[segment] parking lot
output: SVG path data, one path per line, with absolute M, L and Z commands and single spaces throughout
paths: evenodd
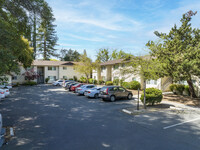
M 105 102 L 98 99 L 89 99 L 83 96 L 78 96 L 75 94 L 70 92 L 66 92 L 63 88 L 50 85 L 39 85 L 37 86 L 23 86 L 12 89 L 10 97 L 0 103 L 0 112 L 3 117 L 3 126 L 14 126 L 15 137 L 10 140 L 8 144 L 2 147 L 2 149 L 9 150 L 28 150 L 26 149 L 59 150 L 99 150 L 103 149 L 126 150 L 134 150 L 132 149 L 143 150 L 145 149 L 152 150 L 158 149 L 163 150 L 175 150 L 179 149 L 184 150 L 195 150 L 200 149 L 200 116 L 198 111 L 189 111 L 191 110 L 177 112 L 169 111 L 155 111 L 134 116 L 122 112 L 122 108 L 136 108 L 136 100 L 121 100 L 114 102 Z

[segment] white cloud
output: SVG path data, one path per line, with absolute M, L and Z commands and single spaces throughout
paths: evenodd
M 68 34 L 68 36 L 78 39 L 83 40 L 89 41 L 100 42 L 104 41 L 104 39 L 100 38 L 97 37 L 96 39 L 95 37 L 89 38 L 85 37 L 71 34 Z

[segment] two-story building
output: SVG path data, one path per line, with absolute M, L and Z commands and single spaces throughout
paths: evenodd
M 93 78 L 99 80 L 110 81 L 114 81 L 114 79 L 119 79 L 119 80 L 123 79 L 126 82 L 137 81 L 141 83 L 142 89 L 144 86 L 144 82 L 143 78 L 136 74 L 130 74 L 122 75 L 120 71 L 123 67 L 126 67 L 126 62 L 123 61 L 123 59 L 120 59 L 116 60 L 112 60 L 105 62 L 104 62 L 100 64 L 100 69 L 96 70 L 93 70 Z M 172 82 L 172 79 L 168 77 L 164 77 L 157 80 L 149 80 L 146 82 L 146 86 L 147 88 L 152 87 L 163 90 L 164 91 L 168 90 L 169 86 Z
M 44 83 L 46 78 L 50 78 L 49 83 L 50 83 L 56 80 L 61 79 L 68 79 L 76 77 L 78 80 L 81 76 L 85 76 L 84 75 L 76 71 L 74 65 L 75 65 L 79 62 L 65 61 L 56 61 L 38 60 L 34 60 L 31 67 L 26 69 L 21 66 L 20 67 L 20 73 L 18 76 L 17 74 L 12 76 L 12 83 L 21 83 L 19 84 L 26 82 L 26 79 L 24 73 L 25 73 L 27 69 L 33 69 L 39 76 L 38 78 L 33 81 L 36 81 L 38 83 Z

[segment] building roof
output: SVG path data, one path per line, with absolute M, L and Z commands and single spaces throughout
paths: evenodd
M 111 60 L 106 62 L 101 63 L 100 65 L 102 66 L 106 65 L 110 65 L 122 63 L 123 59 L 119 59 L 115 60 Z
M 127 63 L 127 62 L 130 62 L 130 60 L 118 59 L 117 60 L 110 60 L 110 61 L 104 62 L 100 64 L 101 66 L 106 66 L 106 65 L 114 65 L 114 64 Z M 143 59 L 149 60 L 148 59 L 156 58 L 156 57 L 153 57 L 149 55 L 144 55 L 144 56 L 138 56 L 139 57 Z M 134 56 L 135 57 L 135 56 Z M 136 56 L 137 57 L 137 56 Z
M 79 62 L 67 61 L 56 61 L 42 60 L 34 60 L 32 64 L 34 66 L 54 66 L 69 65 L 74 65 L 78 63 Z

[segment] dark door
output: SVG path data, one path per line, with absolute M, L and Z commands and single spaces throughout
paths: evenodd
M 44 82 L 44 67 L 38 67 L 37 70 L 37 72 L 39 76 L 37 80 L 38 85 L 39 84 L 43 84 Z

